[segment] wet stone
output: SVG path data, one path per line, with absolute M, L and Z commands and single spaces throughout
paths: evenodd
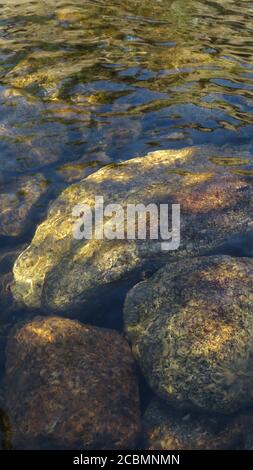
M 13 324 L 13 320 L 15 313 L 18 308 L 15 302 L 11 293 L 11 285 L 13 281 L 12 267 L 15 260 L 24 248 L 24 244 L 17 246 L 13 249 L 9 249 L 3 248 L 0 252 L 0 378 L 5 365 L 5 349 L 7 337 L 10 330 Z M 1 391 L 1 385 L 0 388 Z M 1 408 L 1 402 L 0 405 Z
M 42 175 L 38 174 L 33 176 L 20 176 L 17 180 L 16 178 L 5 184 L 3 183 L 0 184 L 0 235 L 15 237 L 20 236 L 26 229 L 26 222 L 30 211 L 39 200 L 40 197 L 45 193 L 48 188 L 47 180 Z
M 228 417 L 224 416 L 203 414 L 191 412 L 187 413 L 173 409 L 165 404 L 161 400 L 154 399 L 149 405 L 144 415 L 143 422 L 144 448 L 150 450 L 213 450 L 244 449 L 248 444 L 248 437 L 252 428 L 253 420 L 253 413 L 251 409 Z
M 58 8 L 56 12 L 56 16 L 59 22 L 70 22 L 72 23 L 79 22 L 83 19 L 83 15 L 81 10 L 76 9 L 72 7 L 65 7 L 61 8 Z
M 11 441 L 10 440 L 11 436 L 10 431 L 10 425 L 8 417 L 5 412 L 4 409 L 4 398 L 0 391 L 0 450 L 8 450 L 12 449 Z
M 11 424 L 12 442 L 15 448 L 24 449 L 60 448 L 65 449 L 111 449 L 130 448 L 135 445 L 140 429 L 139 397 L 134 362 L 127 342 L 115 331 L 88 326 L 75 321 L 54 317 L 38 317 L 19 326 L 10 333 L 6 351 L 6 410 Z
M 26 171 L 36 170 L 41 167 L 55 162 L 59 157 L 61 143 L 63 139 L 59 135 L 60 131 L 58 125 L 57 140 L 54 133 L 45 131 L 45 127 L 39 125 L 41 119 L 45 112 L 45 107 L 42 103 L 35 100 L 23 89 L 18 87 L 0 87 L 0 111 L 3 115 L 2 123 L 0 127 L 0 162 L 1 168 L 0 181 L 6 181 L 6 173 L 14 172 L 14 174 Z M 27 134 L 27 126 L 31 130 Z M 52 124 L 50 129 L 52 132 Z
M 63 164 L 57 167 L 57 172 L 63 181 L 70 183 L 77 182 L 88 176 L 98 170 L 99 168 L 111 163 L 112 163 L 110 157 L 103 152 L 98 152 L 89 160 L 87 159 L 87 155 L 77 161 L 72 162 Z
M 191 258 L 168 264 L 149 279 L 136 285 L 127 295 L 124 310 L 125 329 L 133 348 L 133 353 L 152 389 L 169 404 L 175 405 L 179 408 L 198 409 L 213 412 L 230 413 L 253 404 L 252 348 L 253 342 L 253 320 L 252 313 L 253 291 L 253 260 L 246 258 L 233 258 L 226 256 L 211 256 L 208 257 Z
M 67 188 L 51 206 L 46 219 L 37 229 L 31 244 L 18 259 L 14 267 L 15 282 L 12 291 L 17 301 L 32 308 L 44 308 L 48 311 L 74 312 L 81 307 L 85 316 L 97 309 L 107 300 L 112 304 L 114 297 L 112 288 L 123 279 L 131 287 L 140 277 L 140 273 L 148 265 L 153 271 L 172 259 L 202 254 L 217 249 L 232 237 L 246 235 L 252 232 L 252 194 L 252 180 L 231 173 L 231 168 L 218 165 L 212 159 L 217 156 L 217 148 L 202 147 L 198 148 L 191 147 L 176 151 L 159 151 L 151 153 L 144 157 L 136 158 L 121 164 L 109 165 L 92 174 L 82 181 Z M 73 235 L 73 227 L 78 218 L 72 216 L 72 209 L 78 204 L 86 204 L 94 208 L 95 196 L 103 196 L 105 206 L 109 203 L 118 203 L 125 209 L 128 204 L 168 204 L 169 213 L 172 205 L 176 203 L 181 205 L 181 244 L 177 251 L 161 251 L 161 240 L 74 240 Z M 220 157 L 235 157 L 231 149 L 227 148 L 220 151 Z

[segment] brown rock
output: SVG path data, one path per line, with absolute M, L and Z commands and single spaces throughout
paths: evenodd
M 89 326 L 67 319 L 56 317 L 37 317 L 11 332 L 7 343 L 6 383 L 7 393 L 6 402 L 12 428 L 12 441 L 15 448 L 30 449 L 60 448 L 65 449 L 108 449 L 131 448 L 134 444 L 139 432 L 139 404 L 138 387 L 134 372 L 134 363 L 127 343 L 117 332 Z
M 154 399 L 150 404 L 147 409 L 144 416 L 144 436 L 145 448 L 152 450 L 214 450 L 237 449 L 246 448 L 248 436 L 252 428 L 253 418 L 252 410 L 229 416 L 223 416 L 197 413 L 193 412 L 188 413 L 172 409 L 161 401 Z

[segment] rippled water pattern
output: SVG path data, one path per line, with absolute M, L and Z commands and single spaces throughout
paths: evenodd
M 42 171 L 60 184 L 68 170 L 63 163 L 80 161 L 87 172 L 95 166 L 90 163 L 105 164 L 112 160 L 121 160 L 146 153 L 152 149 L 178 147 L 199 144 L 252 144 L 252 111 L 253 89 L 252 60 L 253 30 L 253 2 L 224 0 L 215 1 L 171 0 L 122 1 L 118 0 L 80 1 L 9 1 L 0 5 L 0 84 L 1 127 L 0 156 L 1 174 Z

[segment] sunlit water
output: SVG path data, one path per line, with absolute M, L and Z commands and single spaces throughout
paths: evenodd
M 41 1 L 7 0 L 0 5 L 0 193 L 23 176 L 39 174 L 45 178 L 47 189 L 26 216 L 21 233 L 17 236 L 0 234 L 0 273 L 7 274 L 11 269 L 15 256 L 13 252 L 31 239 L 37 223 L 44 217 L 49 203 L 66 185 L 109 163 L 147 154 L 150 150 L 173 148 L 204 144 L 220 147 L 229 145 L 235 149 L 247 149 L 249 156 L 252 149 L 253 115 L 253 1 L 241 0 L 144 0 L 110 0 L 76 1 L 52 0 Z M 8 301 L 1 308 L 1 324 L 5 326 L 8 316 Z M 251 161 L 247 165 L 248 175 L 253 172 Z

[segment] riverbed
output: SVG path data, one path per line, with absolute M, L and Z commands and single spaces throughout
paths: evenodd
M 175 150 L 205 146 L 203 157 L 232 174 L 252 179 L 253 172 L 253 2 L 242 0 L 147 0 L 143 3 L 139 0 L 73 0 L 68 2 L 64 0 L 44 1 L 8 0 L 0 4 L 0 368 L 3 377 L 6 338 L 14 323 L 33 314 L 22 309 L 13 309 L 11 290 L 13 262 L 31 241 L 38 225 L 45 218 L 50 205 L 64 189 L 102 168 L 160 150 Z M 112 312 L 105 323 L 102 318 L 97 325 L 122 331 L 122 323 Z M 246 239 L 238 237 L 228 252 L 244 257 Z M 144 409 L 150 393 L 141 376 L 142 404 Z M 124 288 L 119 287 L 120 303 L 125 294 Z M 4 412 L 4 398 L 1 405 Z

